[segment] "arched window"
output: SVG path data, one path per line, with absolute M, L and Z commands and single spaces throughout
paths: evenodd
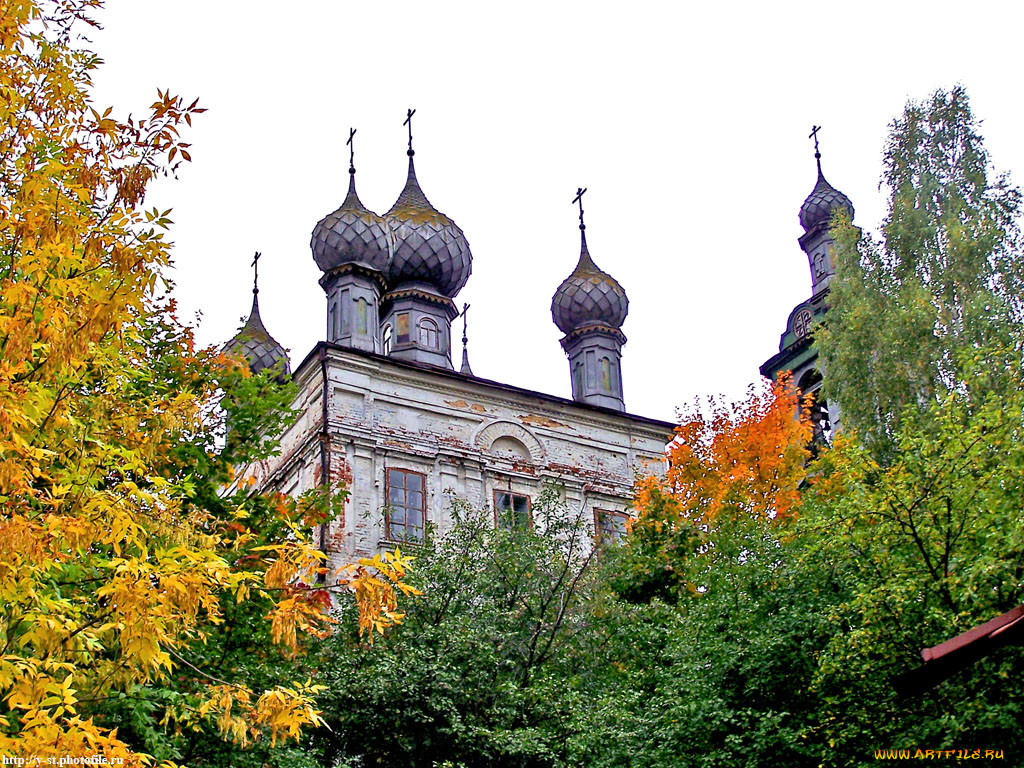
M 362 334 L 367 334 L 368 316 L 368 304 L 364 297 L 359 297 L 356 301 L 356 332 Z
M 382 333 L 382 354 L 389 355 L 391 351 L 393 332 L 390 324 L 385 324 Z
M 419 330 L 419 343 L 424 346 L 431 349 L 439 349 L 439 330 L 437 324 L 432 320 L 428 318 L 422 318 L 419 322 L 418 326 Z
M 812 399 L 810 413 L 813 431 L 812 442 L 818 444 L 826 444 L 830 442 L 832 432 L 827 401 L 822 397 L 820 392 L 823 380 L 821 373 L 815 369 L 811 369 L 802 375 L 798 385 L 802 394 L 810 395 Z

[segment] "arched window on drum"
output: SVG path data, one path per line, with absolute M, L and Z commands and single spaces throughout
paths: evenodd
M 438 326 L 432 319 L 426 318 L 422 318 L 419 322 L 419 340 L 420 344 L 429 349 L 439 349 L 439 344 L 440 336 Z

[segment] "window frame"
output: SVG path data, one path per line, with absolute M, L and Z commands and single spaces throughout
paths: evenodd
M 387 467 L 385 473 L 385 503 L 384 507 L 385 539 L 392 542 L 418 544 L 424 542 L 426 531 L 427 494 L 426 473 L 400 467 Z M 401 527 L 405 535 L 400 538 L 395 536 L 392 527 L 392 513 L 395 508 L 391 503 L 392 473 L 401 473 L 406 476 L 414 476 L 419 477 L 422 500 L 420 510 L 421 523 L 419 527 L 419 538 L 410 538 L 407 533 L 411 527 L 406 522 L 402 523 Z M 409 489 L 407 483 L 403 481 L 402 487 L 407 502 Z M 404 503 L 401 507 L 404 511 L 413 508 Z
M 421 317 L 417 323 L 417 340 L 420 345 L 432 350 L 440 350 L 440 343 L 441 337 L 439 325 L 431 318 L 427 317 Z
M 595 539 L 598 546 L 621 543 L 630 532 L 633 519 L 627 512 L 595 507 L 593 511 L 594 515 Z M 611 538 L 606 538 L 602 530 L 601 523 L 601 515 L 605 515 L 613 519 L 621 519 L 623 522 L 623 529 L 621 534 L 615 532 L 614 526 L 612 526 L 612 534 Z
M 494 489 L 492 493 L 495 529 L 500 528 L 506 530 L 533 530 L 532 499 L 529 494 L 520 493 L 505 489 Z M 502 525 L 499 512 L 498 497 L 499 494 L 504 494 L 509 496 L 511 505 L 511 497 L 518 497 L 526 499 L 526 505 L 527 527 L 524 529 L 514 524 L 511 526 Z M 510 506 L 508 510 L 515 514 L 514 506 Z

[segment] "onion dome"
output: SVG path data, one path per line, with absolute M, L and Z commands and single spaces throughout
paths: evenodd
M 273 369 L 277 370 L 279 379 L 290 375 L 290 367 L 287 352 L 267 331 L 260 316 L 258 302 L 258 290 L 254 273 L 253 302 L 249 318 L 241 330 L 228 342 L 224 345 L 223 352 L 231 354 L 240 354 L 247 360 L 251 373 L 257 374 L 264 370 Z M 254 271 L 261 255 L 257 253 L 253 261 Z
M 461 229 L 448 217 L 434 208 L 421 190 L 416 177 L 413 160 L 414 151 L 410 148 L 408 176 L 405 187 L 395 203 L 384 217 L 394 237 L 393 254 L 387 274 L 388 285 L 394 287 L 403 283 L 418 282 L 428 283 L 448 298 L 454 297 L 466 283 L 472 271 L 472 257 L 468 243 Z
M 311 246 L 314 259 L 318 267 L 325 272 L 345 264 L 360 264 L 379 272 L 386 270 L 389 256 L 387 226 L 381 217 L 365 208 L 358 197 L 355 186 L 355 168 L 349 167 L 350 181 L 347 195 L 341 206 L 318 222 L 312 231 Z
M 602 325 L 617 329 L 621 328 L 628 311 L 628 299 L 624 290 L 615 279 L 596 266 L 589 253 L 585 237 L 585 228 L 581 223 L 581 252 L 578 264 L 573 271 L 559 286 L 552 299 L 551 311 L 554 322 L 563 333 L 568 334 L 580 327 L 591 325 Z
M 800 223 L 806 232 L 821 224 L 828 224 L 835 210 L 845 209 L 852 219 L 854 212 L 853 205 L 847 196 L 833 187 L 824 177 L 821 169 L 820 152 L 815 153 L 818 170 L 817 183 L 812 191 L 802 204 L 799 215 Z

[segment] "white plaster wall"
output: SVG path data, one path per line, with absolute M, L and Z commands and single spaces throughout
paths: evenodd
M 327 349 L 328 389 L 328 448 L 331 478 L 347 477 L 351 490 L 344 517 L 332 523 L 326 540 L 332 561 L 338 565 L 372 553 L 382 546 L 386 467 L 415 470 L 427 476 L 427 520 L 439 534 L 450 526 L 447 491 L 454 492 L 474 506 L 492 506 L 495 489 L 509 490 L 537 499 L 545 482 L 552 481 L 560 485 L 572 512 L 584 504 L 586 519 L 592 525 L 594 508 L 628 511 L 635 474 L 664 471 L 663 447 L 671 435 L 671 426 L 618 414 L 598 412 L 568 401 L 547 398 L 478 380 L 454 377 L 340 349 Z M 259 469 L 260 483 L 296 495 L 322 482 L 320 444 L 323 384 L 319 360 L 311 356 L 296 374 L 302 418 L 282 437 L 282 453 Z M 529 459 L 488 451 L 496 437 L 513 437 L 527 448 Z

